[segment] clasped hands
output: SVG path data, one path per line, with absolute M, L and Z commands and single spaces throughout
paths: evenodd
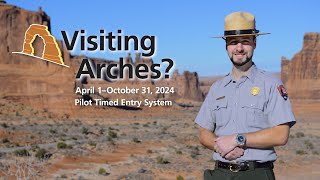
M 215 152 L 219 153 L 222 157 L 228 160 L 234 160 L 240 157 L 244 154 L 244 150 L 242 147 L 238 147 L 236 140 L 235 141 L 237 135 L 231 135 L 229 136 L 223 136 L 216 138 L 214 148 Z

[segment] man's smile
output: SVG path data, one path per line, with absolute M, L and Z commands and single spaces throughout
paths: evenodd
M 234 56 L 236 56 L 238 58 L 242 58 L 247 54 L 245 53 L 235 53 Z

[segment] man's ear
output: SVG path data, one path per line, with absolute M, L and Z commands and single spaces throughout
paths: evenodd
M 227 51 L 227 38 L 224 38 L 225 42 L 225 47 Z
M 254 50 L 256 47 L 256 40 L 257 38 L 255 36 L 254 41 Z

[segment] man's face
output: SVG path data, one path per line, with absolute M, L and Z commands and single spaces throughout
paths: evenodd
M 237 66 L 242 66 L 244 65 L 252 59 L 253 53 L 256 46 L 256 42 L 254 37 L 252 36 L 240 36 L 236 37 L 228 37 L 226 40 L 226 48 L 231 61 L 232 61 L 233 64 Z

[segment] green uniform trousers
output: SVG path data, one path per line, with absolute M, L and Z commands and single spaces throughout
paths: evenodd
M 245 171 L 233 172 L 227 169 L 217 168 L 213 170 L 205 170 L 204 173 L 204 180 L 275 180 L 275 178 L 273 170 L 269 168 L 259 168 L 247 170 Z

